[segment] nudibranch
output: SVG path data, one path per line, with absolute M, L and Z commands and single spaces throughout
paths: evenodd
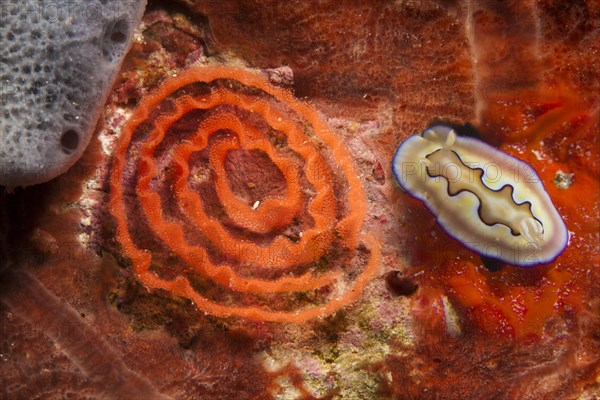
M 568 232 L 562 219 L 553 204 L 535 170 L 527 163 L 503 152 L 475 138 L 458 136 L 453 128 L 443 125 L 436 125 L 427 129 L 420 135 L 414 135 L 405 140 L 398 148 L 393 160 L 393 171 L 401 187 L 425 204 L 448 234 L 482 256 L 500 260 L 511 265 L 530 266 L 551 262 L 565 249 L 568 239 Z

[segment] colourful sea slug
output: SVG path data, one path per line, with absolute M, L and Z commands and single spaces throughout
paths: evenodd
M 450 126 L 436 125 L 427 129 L 420 135 L 412 135 L 400 145 L 393 159 L 393 171 L 400 185 L 417 199 L 422 200 L 447 232 L 470 249 L 484 256 L 519 266 L 531 266 L 553 261 L 566 247 L 568 240 L 568 230 L 545 190 L 540 178 L 530 165 L 474 138 L 459 136 Z

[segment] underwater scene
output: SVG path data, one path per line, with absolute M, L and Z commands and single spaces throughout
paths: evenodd
M 0 1 L 0 399 L 253 399 L 260 400 L 493 399 L 600 399 L 600 6 L 597 1 L 521 0 L 308 0 L 72 0 L 64 2 Z

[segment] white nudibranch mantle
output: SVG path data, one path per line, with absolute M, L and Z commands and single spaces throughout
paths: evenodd
M 393 171 L 400 185 L 414 197 L 421 200 L 434 215 L 446 232 L 477 253 L 514 265 L 527 266 L 551 262 L 565 249 L 568 239 L 568 234 L 565 224 L 552 203 L 538 175 L 530 165 L 474 138 L 458 136 L 450 126 L 436 125 L 427 129 L 420 135 L 411 136 L 400 145 L 393 159 Z

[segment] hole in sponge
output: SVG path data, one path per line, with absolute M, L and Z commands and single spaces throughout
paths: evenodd
M 63 150 L 66 154 L 70 154 L 74 152 L 79 146 L 80 137 L 78 132 L 72 129 L 70 129 L 62 133 L 60 141 Z
M 130 32 L 130 25 L 127 19 L 119 19 L 108 24 L 104 32 L 102 40 L 102 52 L 104 57 L 112 62 L 116 61 L 123 55 Z
M 112 33 L 110 39 L 114 42 L 118 43 L 122 43 L 126 42 L 127 38 L 126 34 L 124 32 L 118 31 L 116 31 Z

